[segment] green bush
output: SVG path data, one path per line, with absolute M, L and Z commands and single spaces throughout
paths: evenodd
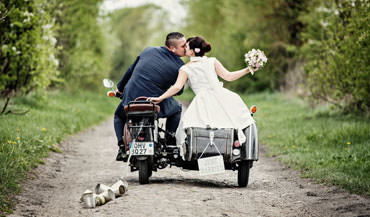
M 9 98 L 18 94 L 22 94 L 27 93 L 35 89 L 45 88 L 53 81 L 57 79 L 58 73 L 57 67 L 59 62 L 56 57 L 54 25 L 50 12 L 53 6 L 53 1 L 47 2 L 41 0 L 29 1 L 7 0 L 0 2 L 0 71 L 0 93 L 2 97 Z
M 370 112 L 370 66 L 369 62 L 370 58 L 370 1 L 359 1 L 343 0 L 339 1 L 332 0 L 328 1 L 311 1 L 308 13 L 304 14 L 301 19 L 307 26 L 302 36 L 306 42 L 302 48 L 302 52 L 305 56 L 306 60 L 306 65 L 305 69 L 308 76 L 308 83 L 313 99 L 325 100 L 341 108 L 346 111 L 356 110 L 361 111 Z
M 97 85 L 101 86 L 101 80 L 109 75 L 110 68 L 109 57 L 106 47 L 105 38 L 101 29 L 102 19 L 99 15 L 100 0 L 86 2 L 74 0 L 53 0 L 45 2 L 41 0 L 27 1 L 6 0 L 0 2 L 0 96 L 7 99 L 4 105 L 2 113 L 4 113 L 11 97 L 18 95 L 27 94 L 37 89 L 42 90 L 50 86 L 68 88 L 86 88 L 95 89 Z M 56 85 L 63 82 L 63 85 Z

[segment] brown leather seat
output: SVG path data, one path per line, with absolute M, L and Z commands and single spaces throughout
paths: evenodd
M 128 109 L 129 106 L 130 108 L 130 112 L 137 111 L 153 111 L 153 104 L 149 103 L 139 103 L 137 104 L 130 104 L 130 106 L 126 105 L 125 107 L 124 105 L 124 110 L 127 115 Z M 155 113 L 159 114 L 160 108 L 158 105 L 155 105 L 154 108 Z M 135 101 L 141 100 L 145 100 L 148 98 L 146 97 L 139 97 L 134 100 Z

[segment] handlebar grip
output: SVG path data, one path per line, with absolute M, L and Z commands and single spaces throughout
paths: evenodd
M 115 92 L 115 97 L 123 99 L 122 98 L 122 93 L 118 92 Z

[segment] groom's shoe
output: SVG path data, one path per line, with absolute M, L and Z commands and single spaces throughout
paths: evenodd
M 116 161 L 124 161 L 125 158 L 127 158 L 127 156 L 124 146 L 123 141 L 119 141 L 118 143 L 118 147 L 119 147 L 118 153 L 116 157 Z
M 127 156 L 127 155 L 124 150 L 121 149 L 123 148 L 119 148 L 118 153 L 116 157 L 116 161 L 123 161 Z
M 167 135 L 166 133 L 166 139 L 167 145 L 176 145 L 176 140 L 175 133 L 171 132 L 170 131 Z

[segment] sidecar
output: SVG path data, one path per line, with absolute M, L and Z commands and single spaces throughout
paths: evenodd
M 226 169 L 227 170 L 238 170 L 238 185 L 245 188 L 248 184 L 249 176 L 249 171 L 253 164 L 253 162 L 258 160 L 259 151 L 257 127 L 255 123 L 242 130 L 246 136 L 246 142 L 240 144 L 237 137 L 237 130 L 230 128 L 215 129 L 209 128 L 203 128 L 195 127 L 187 128 L 186 131 L 187 136 L 184 149 L 184 159 L 182 166 L 184 169 L 199 170 L 201 175 L 214 174 Z

